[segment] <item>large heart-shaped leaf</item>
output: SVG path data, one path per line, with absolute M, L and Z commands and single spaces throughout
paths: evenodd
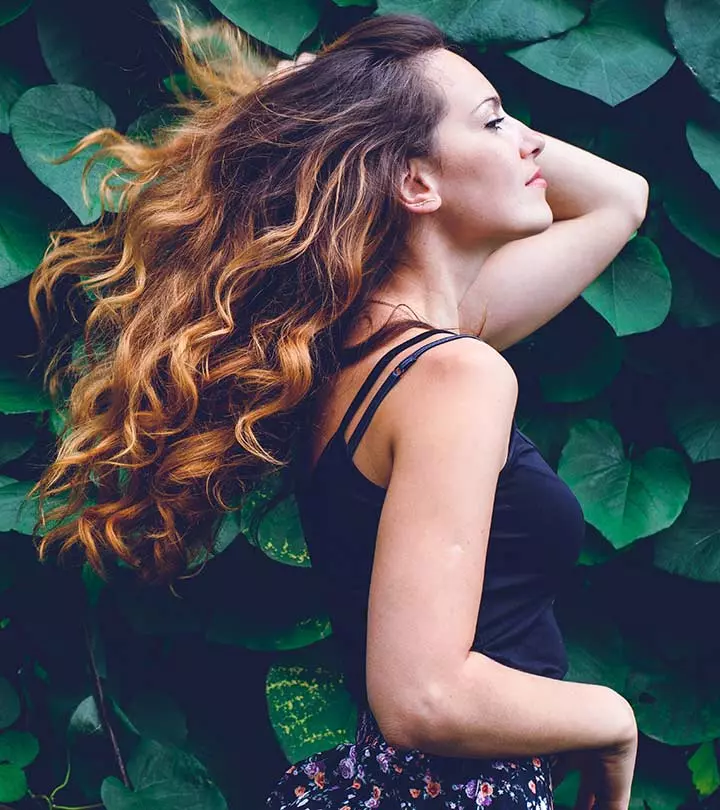
M 720 131 L 704 127 L 696 121 L 688 121 L 686 128 L 686 137 L 694 157 L 699 166 L 709 175 L 717 187 L 720 188 Z
M 691 185 L 676 177 L 672 182 L 663 183 L 663 207 L 674 227 L 690 240 L 713 256 L 720 258 L 720 230 L 717 226 L 717 217 L 715 213 L 720 205 L 720 196 L 714 186 L 709 183 L 710 191 L 700 188 L 695 184 Z
M 206 769 L 197 758 L 179 749 L 164 745 L 153 740 L 142 740 L 128 764 L 128 774 L 134 790 L 127 789 L 116 777 L 105 778 L 101 790 L 101 798 L 107 810 L 199 810 L 226 810 L 227 804 L 220 790 L 210 779 Z
M 289 55 L 294 55 L 300 45 L 315 29 L 320 19 L 321 0 L 266 0 L 262 3 L 250 3 L 245 0 L 212 0 L 213 4 L 223 15 L 252 36 Z
M 648 671 L 633 672 L 628 680 L 626 696 L 633 706 L 639 729 L 649 737 L 673 746 L 686 746 L 708 741 L 720 736 L 720 696 L 715 683 L 709 684 L 687 671 L 678 668 L 677 663 L 672 670 L 662 668 L 659 664 Z
M 597 0 L 593 3 L 587 21 L 563 35 L 508 52 L 510 56 L 531 70 L 559 84 L 579 90 L 614 106 L 642 92 L 666 74 L 675 58 L 664 39 L 662 20 L 657 17 L 654 6 L 643 3 L 629 3 L 624 0 Z
M 638 236 L 629 242 L 601 275 L 585 289 L 581 296 L 609 322 L 618 337 L 651 330 L 662 324 L 671 308 L 672 286 L 669 272 L 657 247 L 649 238 Z
M 687 453 L 695 464 L 720 458 L 720 406 L 711 402 L 698 402 L 680 401 L 669 408 L 668 415 L 671 428 Z
M 0 287 L 6 287 L 27 276 L 34 271 L 42 258 L 49 241 L 48 224 L 38 214 L 37 201 L 32 200 L 21 187 L 13 192 L 0 187 Z
M 581 346 L 568 347 L 572 350 L 571 362 L 564 369 L 557 371 L 546 371 L 541 375 L 540 382 L 545 402 L 579 402 L 590 399 L 598 394 L 610 384 L 619 372 L 622 365 L 623 344 L 606 325 Z
M 94 166 L 87 177 L 88 203 L 83 199 L 81 183 L 82 170 L 96 147 L 89 148 L 65 163 L 54 165 L 48 161 L 59 157 L 71 149 L 84 136 L 96 129 L 116 127 L 113 111 L 89 89 L 72 85 L 48 85 L 34 87 L 25 92 L 14 105 L 11 111 L 11 134 L 25 162 L 41 182 L 62 198 L 84 224 L 89 224 L 98 218 L 101 212 L 98 190 L 101 177 L 117 165 L 117 161 L 103 160 Z
M 453 40 L 465 43 L 483 44 L 491 42 L 530 42 L 555 36 L 579 24 L 584 17 L 584 4 L 576 0 L 534 0 L 531 14 L 522 4 L 509 3 L 504 0 L 378 0 L 378 10 L 380 14 L 397 13 L 422 15 L 436 24 Z
M 717 0 L 666 0 L 665 13 L 669 34 L 680 57 L 700 83 L 716 101 L 720 101 L 720 16 L 718 12 Z
M 581 504 L 586 521 L 594 526 L 617 548 L 622 548 L 638 539 L 655 533 L 672 525 L 679 515 L 688 498 L 690 487 L 690 478 L 682 457 L 670 449 L 659 447 L 653 448 L 637 459 L 629 459 L 625 455 L 621 438 L 613 426 L 598 420 L 586 420 L 571 429 L 569 439 L 562 452 L 558 467 L 558 474 L 573 491 Z
M 270 719 L 284 753 L 290 762 L 297 762 L 310 755 L 354 739 L 357 721 L 357 709 L 344 685 L 344 677 L 334 660 L 326 658 L 323 650 L 313 648 L 284 656 L 281 662 L 271 667 L 267 675 L 266 688 Z
M 715 498 L 711 499 L 697 495 L 691 495 L 681 515 L 673 525 L 654 536 L 654 565 L 671 573 L 706 582 L 720 582 L 720 509 Z

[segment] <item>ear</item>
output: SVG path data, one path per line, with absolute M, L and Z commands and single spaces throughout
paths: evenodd
M 414 213 L 431 213 L 438 210 L 442 203 L 437 175 L 428 161 L 420 158 L 414 158 L 409 160 L 398 187 L 398 194 L 401 204 Z

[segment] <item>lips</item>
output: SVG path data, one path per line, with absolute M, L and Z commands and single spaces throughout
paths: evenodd
M 538 169 L 532 177 L 527 181 L 525 185 L 531 184 L 534 180 L 539 179 L 543 179 L 543 176 L 540 169 Z

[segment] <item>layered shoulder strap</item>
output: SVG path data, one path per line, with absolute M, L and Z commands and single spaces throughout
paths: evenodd
M 402 375 L 424 352 L 437 345 L 457 339 L 464 338 L 481 339 L 469 334 L 460 335 L 443 330 L 437 329 L 425 332 L 394 348 L 382 357 L 373 369 L 351 404 L 340 427 L 339 432 L 343 435 L 350 421 L 383 370 L 394 357 L 406 348 L 426 338 L 431 334 L 444 333 L 446 336 L 430 342 L 420 347 L 403 359 L 388 376 L 375 394 L 348 441 L 349 456 L 352 457 L 368 426 L 375 412 L 384 398 Z

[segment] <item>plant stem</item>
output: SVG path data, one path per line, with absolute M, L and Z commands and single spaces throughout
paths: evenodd
M 132 789 L 125 765 L 114 731 L 110 722 L 102 686 L 102 681 L 96 663 L 92 640 L 92 636 L 88 622 L 85 622 L 84 628 L 86 645 L 93 676 L 95 698 L 100 715 L 101 722 L 111 742 L 118 767 L 125 787 Z M 93 805 L 99 807 L 103 805 Z

